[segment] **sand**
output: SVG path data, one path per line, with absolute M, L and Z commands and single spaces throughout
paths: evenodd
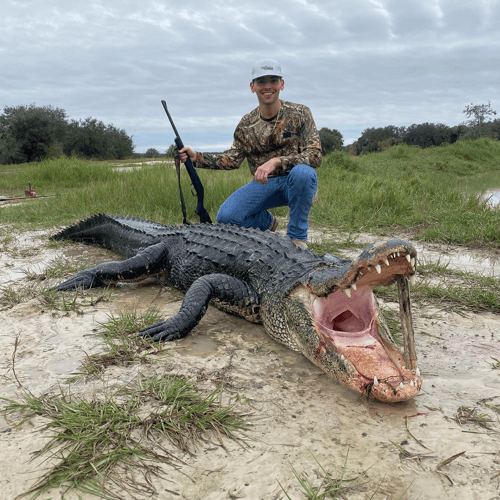
M 500 316 L 492 314 L 452 313 L 436 307 L 414 305 L 414 320 L 419 366 L 424 382 L 422 393 L 412 401 L 388 405 L 367 400 L 333 381 L 300 354 L 291 351 L 268 338 L 262 327 L 210 308 L 201 323 L 187 338 L 176 342 L 146 365 L 107 368 L 103 378 L 73 384 L 72 393 L 89 397 L 107 387 L 123 385 L 141 373 L 179 373 L 190 377 L 202 389 L 212 390 L 223 379 L 227 397 L 234 403 L 238 397 L 247 402 L 240 409 L 252 412 L 253 424 L 247 448 L 226 439 L 224 449 L 213 440 L 198 443 L 192 450 L 195 455 L 180 454 L 186 465 L 178 469 L 164 464 L 162 478 L 152 478 L 159 499 L 213 500 L 226 499 L 286 499 L 282 487 L 293 500 L 307 498 L 293 473 L 293 469 L 318 486 L 324 476 L 321 466 L 334 478 L 340 477 L 347 453 L 346 479 L 363 474 L 356 488 L 343 494 L 347 499 L 500 499 L 500 369 L 493 369 L 494 358 L 500 359 Z M 37 395 L 54 390 L 79 368 L 86 355 L 103 350 L 96 332 L 111 314 L 134 310 L 141 312 L 154 305 L 167 317 L 175 313 L 180 305 L 181 295 L 149 286 L 114 288 L 111 300 L 68 313 L 49 310 L 36 297 L 0 312 L 1 397 L 20 399 L 22 392 L 17 384 Z M 11 500 L 29 489 L 47 468 L 47 463 L 31 458 L 51 437 L 40 417 L 19 425 L 0 416 L 0 498 Z M 98 263 L 115 258 L 111 252 L 77 245 L 60 248 L 47 248 L 47 232 L 38 231 L 14 234 L 14 238 L 0 243 L 0 279 L 3 286 L 22 287 L 27 285 L 26 269 L 41 273 L 51 260 L 62 254 L 70 258 L 88 258 Z M 462 250 L 419 247 L 420 253 L 430 259 L 456 254 L 461 258 L 449 264 L 461 268 L 467 264 Z M 45 499 L 89 499 L 93 496 L 71 492 L 63 497 L 63 487 L 39 497 Z M 477 268 L 498 275 L 498 256 L 484 255 Z M 458 418 L 471 411 L 488 419 L 486 425 Z M 459 457 L 438 469 L 444 460 L 463 452 Z M 145 498 L 151 495 L 126 497 L 122 498 Z

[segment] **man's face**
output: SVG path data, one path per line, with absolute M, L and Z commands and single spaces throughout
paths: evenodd
M 256 93 L 260 104 L 269 105 L 278 101 L 280 91 L 284 89 L 284 80 L 277 76 L 265 76 L 254 79 L 250 84 L 251 92 Z

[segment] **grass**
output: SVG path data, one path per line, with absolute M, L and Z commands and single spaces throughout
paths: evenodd
M 451 310 L 468 310 L 472 312 L 487 312 L 500 313 L 500 279 L 495 277 L 488 277 L 453 269 L 439 264 L 432 263 L 419 266 L 418 271 L 419 278 L 411 293 L 416 295 L 416 300 L 430 299 L 434 304 L 446 305 Z
M 145 339 L 137 335 L 138 331 L 161 320 L 161 316 L 158 309 L 152 308 L 140 314 L 136 311 L 120 313 L 116 316 L 110 313 L 108 322 L 101 324 L 101 330 L 99 334 L 103 340 L 105 352 L 99 354 L 87 355 L 79 371 L 67 381 L 74 382 L 85 378 L 96 377 L 104 373 L 105 369 L 112 365 L 129 366 L 127 365 L 149 363 L 151 354 L 157 354 L 166 350 L 161 343 L 156 343 L 149 339 Z
M 492 369 L 496 369 L 500 370 L 500 359 L 494 358 L 496 357 L 491 357 L 492 361 L 491 363 L 490 361 L 490 365 Z
M 33 287 L 23 287 L 19 289 L 12 286 L 0 285 L 0 310 L 7 310 L 13 307 L 18 304 L 25 302 L 37 296 L 36 290 L 34 291 Z
M 151 481 L 151 476 L 160 476 L 162 472 L 161 463 L 177 466 L 183 462 L 178 451 L 190 453 L 192 445 L 206 436 L 214 437 L 222 447 L 225 439 L 232 439 L 244 445 L 243 436 L 249 425 L 243 420 L 247 415 L 239 414 L 234 407 L 224 406 L 221 401 L 221 387 L 208 394 L 203 395 L 182 377 L 164 376 L 138 377 L 132 385 L 105 394 L 102 398 L 89 401 L 75 396 L 67 389 L 60 389 L 60 393 L 43 395 L 37 398 L 25 392 L 23 401 L 19 402 L 2 398 L 7 403 L 0 413 L 4 415 L 17 416 L 20 425 L 28 419 L 35 416 L 44 417 L 45 427 L 51 434 L 50 440 L 33 458 L 47 456 L 49 469 L 25 495 L 31 495 L 32 500 L 47 493 L 50 489 L 64 486 L 66 490 L 75 490 L 105 499 L 121 499 L 139 494 L 153 495 L 157 493 Z
M 500 240 L 500 224 L 497 212 L 490 210 L 477 194 L 468 192 L 467 186 L 478 176 L 484 176 L 488 171 L 493 177 L 500 169 L 500 142 L 486 139 L 475 141 L 462 141 L 446 147 L 423 149 L 401 145 L 391 148 L 384 152 L 358 157 L 351 157 L 345 153 L 338 152 L 328 156 L 321 167 L 320 186 L 326 184 L 329 188 L 319 192 L 320 203 L 324 210 L 325 224 L 344 230 L 378 232 L 403 228 L 411 229 L 416 238 L 466 244 L 492 244 L 498 248 Z M 327 210 L 327 206 L 335 208 Z
M 326 156 L 319 171 L 319 190 L 310 217 L 312 223 L 318 226 L 328 226 L 353 234 L 361 231 L 378 233 L 410 231 L 414 238 L 430 241 L 443 241 L 456 244 L 500 246 L 500 220 L 497 209 L 493 210 L 471 189 L 479 178 L 484 184 L 486 175 L 497 176 L 500 169 L 500 141 L 479 139 L 474 141 L 461 141 L 445 147 L 423 149 L 403 145 L 390 148 L 384 152 L 355 157 L 339 151 Z M 5 175 L 0 175 L 0 193 L 20 194 L 30 181 L 39 194 L 56 194 L 51 198 L 24 201 L 21 206 L 3 207 L 0 214 L 2 222 L 40 226 L 66 225 L 94 213 L 103 212 L 137 216 L 165 223 L 178 223 L 182 221 L 175 169 L 167 162 L 125 172 L 117 171 L 114 164 L 79 160 L 72 158 L 59 159 L 18 166 L 14 169 L 4 166 Z M 205 187 L 205 205 L 214 219 L 220 205 L 236 189 L 250 180 L 248 169 L 244 165 L 237 171 L 197 171 Z M 187 196 L 188 214 L 195 221 L 196 198 Z M 191 190 L 188 176 L 183 171 L 183 187 L 185 194 Z M 272 210 L 278 215 L 286 215 L 286 208 Z
M 434 264 L 430 264 L 418 267 L 416 284 L 411 287 L 412 302 L 421 304 L 428 303 L 445 308 L 445 309 L 458 312 L 466 310 L 474 313 L 487 312 L 500 313 L 500 279 L 492 277 L 486 277 L 467 272 L 455 271 L 445 266 L 441 267 Z M 392 302 L 397 302 L 397 288 L 395 284 L 388 287 L 379 287 L 375 289 L 376 296 Z M 390 322 L 389 327 L 395 326 Z
M 7 310 L 18 304 L 37 298 L 43 307 L 55 311 L 65 312 L 76 311 L 83 307 L 94 307 L 98 302 L 110 300 L 112 293 L 110 289 L 85 290 L 78 290 L 72 293 L 61 294 L 53 290 L 43 284 L 46 280 L 68 278 L 76 273 L 93 265 L 92 261 L 86 259 L 80 260 L 68 259 L 60 257 L 51 260 L 42 273 L 35 272 L 36 270 L 27 268 L 22 270 L 28 283 L 24 286 L 0 285 L 0 310 Z M 25 257 L 39 253 L 39 249 L 31 249 L 21 250 L 8 248 L 3 250 L 12 258 Z
M 89 259 L 68 259 L 64 257 L 56 257 L 49 262 L 42 273 L 38 273 L 32 269 L 24 269 L 23 272 L 27 280 L 40 282 L 49 279 L 70 277 L 80 271 L 94 266 L 96 264 Z
M 319 485 L 315 485 L 308 477 L 305 473 L 300 474 L 291 464 L 292 472 L 300 486 L 302 491 L 302 495 L 308 500 L 345 499 L 347 493 L 356 491 L 357 487 L 364 486 L 359 483 L 361 478 L 365 476 L 367 471 L 362 472 L 352 479 L 345 479 L 349 450 L 347 450 L 342 468 L 337 478 L 334 477 L 315 459 L 321 471 L 316 471 L 316 474 L 321 481 Z M 292 500 L 292 498 L 278 480 L 278 484 L 288 500 Z M 380 489 L 380 484 L 371 495 L 362 497 L 372 500 Z M 405 496 L 411 485 L 411 483 L 402 494 L 397 498 L 400 500 Z
M 0 310 L 8 310 L 16 305 L 36 298 L 44 308 L 54 311 L 54 316 L 59 312 L 66 313 L 72 311 L 80 311 L 82 307 L 93 307 L 100 302 L 104 301 L 106 302 L 111 299 L 112 293 L 111 289 L 80 290 L 63 294 L 37 284 L 29 284 L 22 287 L 17 287 L 10 285 L 4 286 L 0 286 Z
M 336 480 L 324 468 L 316 459 L 316 461 L 321 470 L 322 479 L 320 484 L 315 486 L 304 473 L 301 475 L 292 465 L 291 467 L 293 474 L 300 485 L 303 493 L 307 500 L 323 500 L 327 498 L 336 498 L 349 490 L 354 488 L 363 474 L 358 475 L 354 480 L 346 480 L 345 475 L 347 467 L 348 453 L 347 453 L 339 476 Z M 283 492 L 289 500 L 292 500 L 280 482 L 279 484 Z

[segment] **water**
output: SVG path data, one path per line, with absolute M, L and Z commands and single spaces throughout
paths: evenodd
M 486 200 L 487 198 L 488 204 L 489 204 L 494 207 L 500 206 L 500 188 L 497 189 L 488 191 L 483 195 Z

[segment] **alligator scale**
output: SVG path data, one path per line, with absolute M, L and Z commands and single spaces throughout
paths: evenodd
M 136 281 L 150 275 L 184 292 L 185 296 L 180 311 L 173 317 L 144 329 L 139 335 L 165 341 L 179 339 L 187 335 L 203 317 L 209 303 L 222 310 L 264 325 L 265 330 L 273 339 L 302 354 L 339 382 L 360 393 L 385 402 L 406 401 L 418 394 L 422 383 L 416 360 L 408 285 L 408 281 L 415 273 L 416 250 L 408 241 L 396 239 L 370 245 L 353 261 L 329 255 L 317 256 L 308 249 L 299 248 L 290 239 L 271 232 L 220 224 L 203 224 L 170 226 L 136 218 L 99 214 L 84 220 L 52 236 L 56 240 L 69 240 L 106 247 L 120 254 L 125 260 L 104 263 L 83 271 L 56 287 L 57 290 L 98 287 L 121 281 Z M 403 349 L 396 344 L 384 321 L 372 292 L 373 287 L 396 282 L 398 286 L 403 343 Z

